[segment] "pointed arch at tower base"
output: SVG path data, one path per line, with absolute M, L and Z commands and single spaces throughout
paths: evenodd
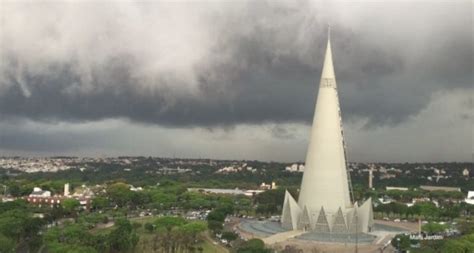
M 292 196 L 288 191 L 285 191 L 285 196 L 282 213 L 281 220 L 282 227 L 291 230 L 297 230 L 298 222 L 301 212 L 302 212 L 300 208 L 297 203 Z

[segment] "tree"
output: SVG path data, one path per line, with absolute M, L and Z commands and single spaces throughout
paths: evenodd
M 1 237 L 0 239 L 1 251 L 8 251 L 9 248 L 13 247 L 20 251 L 33 251 L 37 250 L 41 242 L 41 236 L 39 232 L 45 223 L 45 220 L 33 217 L 31 206 L 27 205 L 23 199 L 5 203 L 0 203 L 0 233 Z
M 230 242 L 237 239 L 238 237 L 238 235 L 236 233 L 228 231 L 226 231 L 222 233 L 221 238 L 227 240 L 229 242 Z
M 154 223 L 156 227 L 155 230 L 156 231 L 154 243 L 155 247 L 159 247 L 163 248 L 166 252 L 173 251 L 178 243 L 177 232 L 179 231 L 177 228 L 187 223 L 182 217 L 165 216 L 160 218 L 156 219 Z
M 460 222 L 458 226 L 459 231 L 463 234 L 474 234 L 474 222 L 466 221 L 462 221 L 464 222 Z
M 261 193 L 257 195 L 256 196 L 255 200 L 258 206 L 256 211 L 259 213 L 266 214 L 278 213 L 281 209 L 283 202 L 285 194 L 285 189 L 283 188 L 279 188 L 277 189 L 269 190 Z
M 5 236 L 1 234 L 0 235 L 0 252 L 5 253 L 14 253 L 15 251 L 15 241 L 12 239 Z
M 184 232 L 192 235 L 195 236 L 200 233 L 205 231 L 207 228 L 205 223 L 200 221 L 194 221 L 196 222 L 191 222 L 182 226 Z
M 118 219 L 115 224 L 115 229 L 110 233 L 108 238 L 109 240 L 110 250 L 113 252 L 125 252 L 135 247 L 138 242 L 138 237 L 134 231 L 132 226 L 128 220 L 124 219 Z
M 429 217 L 434 218 L 439 216 L 439 209 L 432 203 L 425 202 L 421 203 L 417 203 L 411 207 L 415 210 L 416 210 L 415 213 L 423 216 L 429 218 Z
M 186 222 L 183 217 L 168 216 L 164 216 L 166 217 L 161 217 L 155 220 L 154 224 L 155 224 L 157 228 L 164 228 L 168 231 L 172 231 L 170 230 L 175 227 L 180 226 L 186 223 Z
M 225 215 L 225 210 L 221 209 L 215 209 L 208 214 L 207 218 L 208 224 L 208 228 L 214 232 L 215 233 L 222 230 L 223 228 L 223 224 L 225 220 L 226 214 Z
M 406 250 L 410 248 L 410 239 L 408 235 L 403 234 L 399 234 L 392 239 L 391 243 L 394 248 L 401 250 Z
M 130 201 L 132 197 L 132 192 L 129 188 L 129 185 L 119 182 L 108 186 L 107 190 L 107 194 L 112 202 L 116 204 L 117 206 L 122 207 L 126 206 Z
M 242 211 L 244 211 L 247 216 L 252 209 L 252 200 L 246 197 L 236 197 L 238 198 L 235 205 L 236 213 L 238 214 Z
M 221 231 L 223 228 L 223 222 L 215 220 L 208 220 L 208 228 L 215 233 Z
M 79 201 L 75 199 L 70 198 L 68 199 L 64 199 L 61 204 L 64 209 L 65 212 L 71 215 L 76 216 L 77 209 L 80 205 L 80 203 Z
M 208 221 L 212 220 L 215 221 L 224 222 L 225 220 L 226 215 L 223 211 L 219 210 L 213 210 L 208 214 L 207 219 Z
M 447 240 L 447 242 L 443 245 L 442 250 L 443 253 L 469 253 L 473 252 L 474 248 L 474 234 L 472 234 L 463 237 L 459 239 L 455 239 Z
M 150 233 L 154 231 L 155 227 L 156 226 L 151 223 L 148 222 L 144 224 L 144 229 L 148 232 Z
M 7 188 L 9 193 L 14 197 L 20 197 L 21 195 L 21 190 L 20 186 L 16 184 L 13 184 L 11 185 Z
M 151 199 L 153 203 L 154 206 L 160 209 L 166 209 L 172 207 L 176 202 L 176 195 L 159 191 L 152 191 L 151 194 Z
M 102 196 L 96 196 L 92 201 L 92 208 L 95 210 L 99 210 L 104 209 L 110 206 L 110 203 L 108 199 Z
M 151 201 L 151 197 L 149 193 L 140 191 L 134 192 L 133 191 L 129 194 L 131 195 L 130 204 L 134 207 L 132 208 L 143 207 L 146 203 L 150 203 Z
M 426 224 L 422 226 L 422 230 L 427 232 L 430 233 L 438 233 L 442 232 L 446 230 L 447 226 L 445 225 L 440 224 L 431 222 L 431 223 Z
M 242 244 L 237 250 L 237 253 L 270 253 L 271 251 L 270 249 L 266 249 L 263 241 L 259 239 L 250 239 Z
M 196 222 L 192 222 L 184 225 L 178 228 L 176 232 L 180 235 L 178 236 L 182 243 L 184 247 L 185 248 L 189 249 L 190 248 L 194 249 L 193 245 L 197 242 L 202 232 L 206 231 L 207 228 L 205 223 L 198 221 Z
M 95 236 L 89 233 L 87 227 L 81 224 L 76 223 L 74 224 L 65 224 L 64 228 L 56 227 L 52 228 L 47 231 L 44 237 L 44 241 L 48 252 L 60 253 L 61 252 L 83 252 L 87 253 L 104 252 L 105 250 L 98 239 L 101 236 Z
M 73 245 L 55 242 L 53 243 L 48 244 L 48 252 L 53 253 L 62 253 L 66 252 L 71 253 L 98 253 L 98 251 L 94 249 L 95 248 L 89 246 Z

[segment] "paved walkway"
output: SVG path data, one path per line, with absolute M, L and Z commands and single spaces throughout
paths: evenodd
M 275 234 L 268 237 L 262 239 L 266 245 L 271 245 L 280 242 L 282 242 L 300 235 L 304 233 L 305 233 L 305 231 L 299 230 L 291 230 L 293 231 L 289 231 Z

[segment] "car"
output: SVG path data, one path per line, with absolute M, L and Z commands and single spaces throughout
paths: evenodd
M 394 219 L 394 222 L 400 222 L 400 219 Z

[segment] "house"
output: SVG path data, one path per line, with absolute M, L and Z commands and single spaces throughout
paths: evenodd
M 469 204 L 474 205 L 474 191 L 469 191 L 466 200 L 465 198 L 465 202 Z

